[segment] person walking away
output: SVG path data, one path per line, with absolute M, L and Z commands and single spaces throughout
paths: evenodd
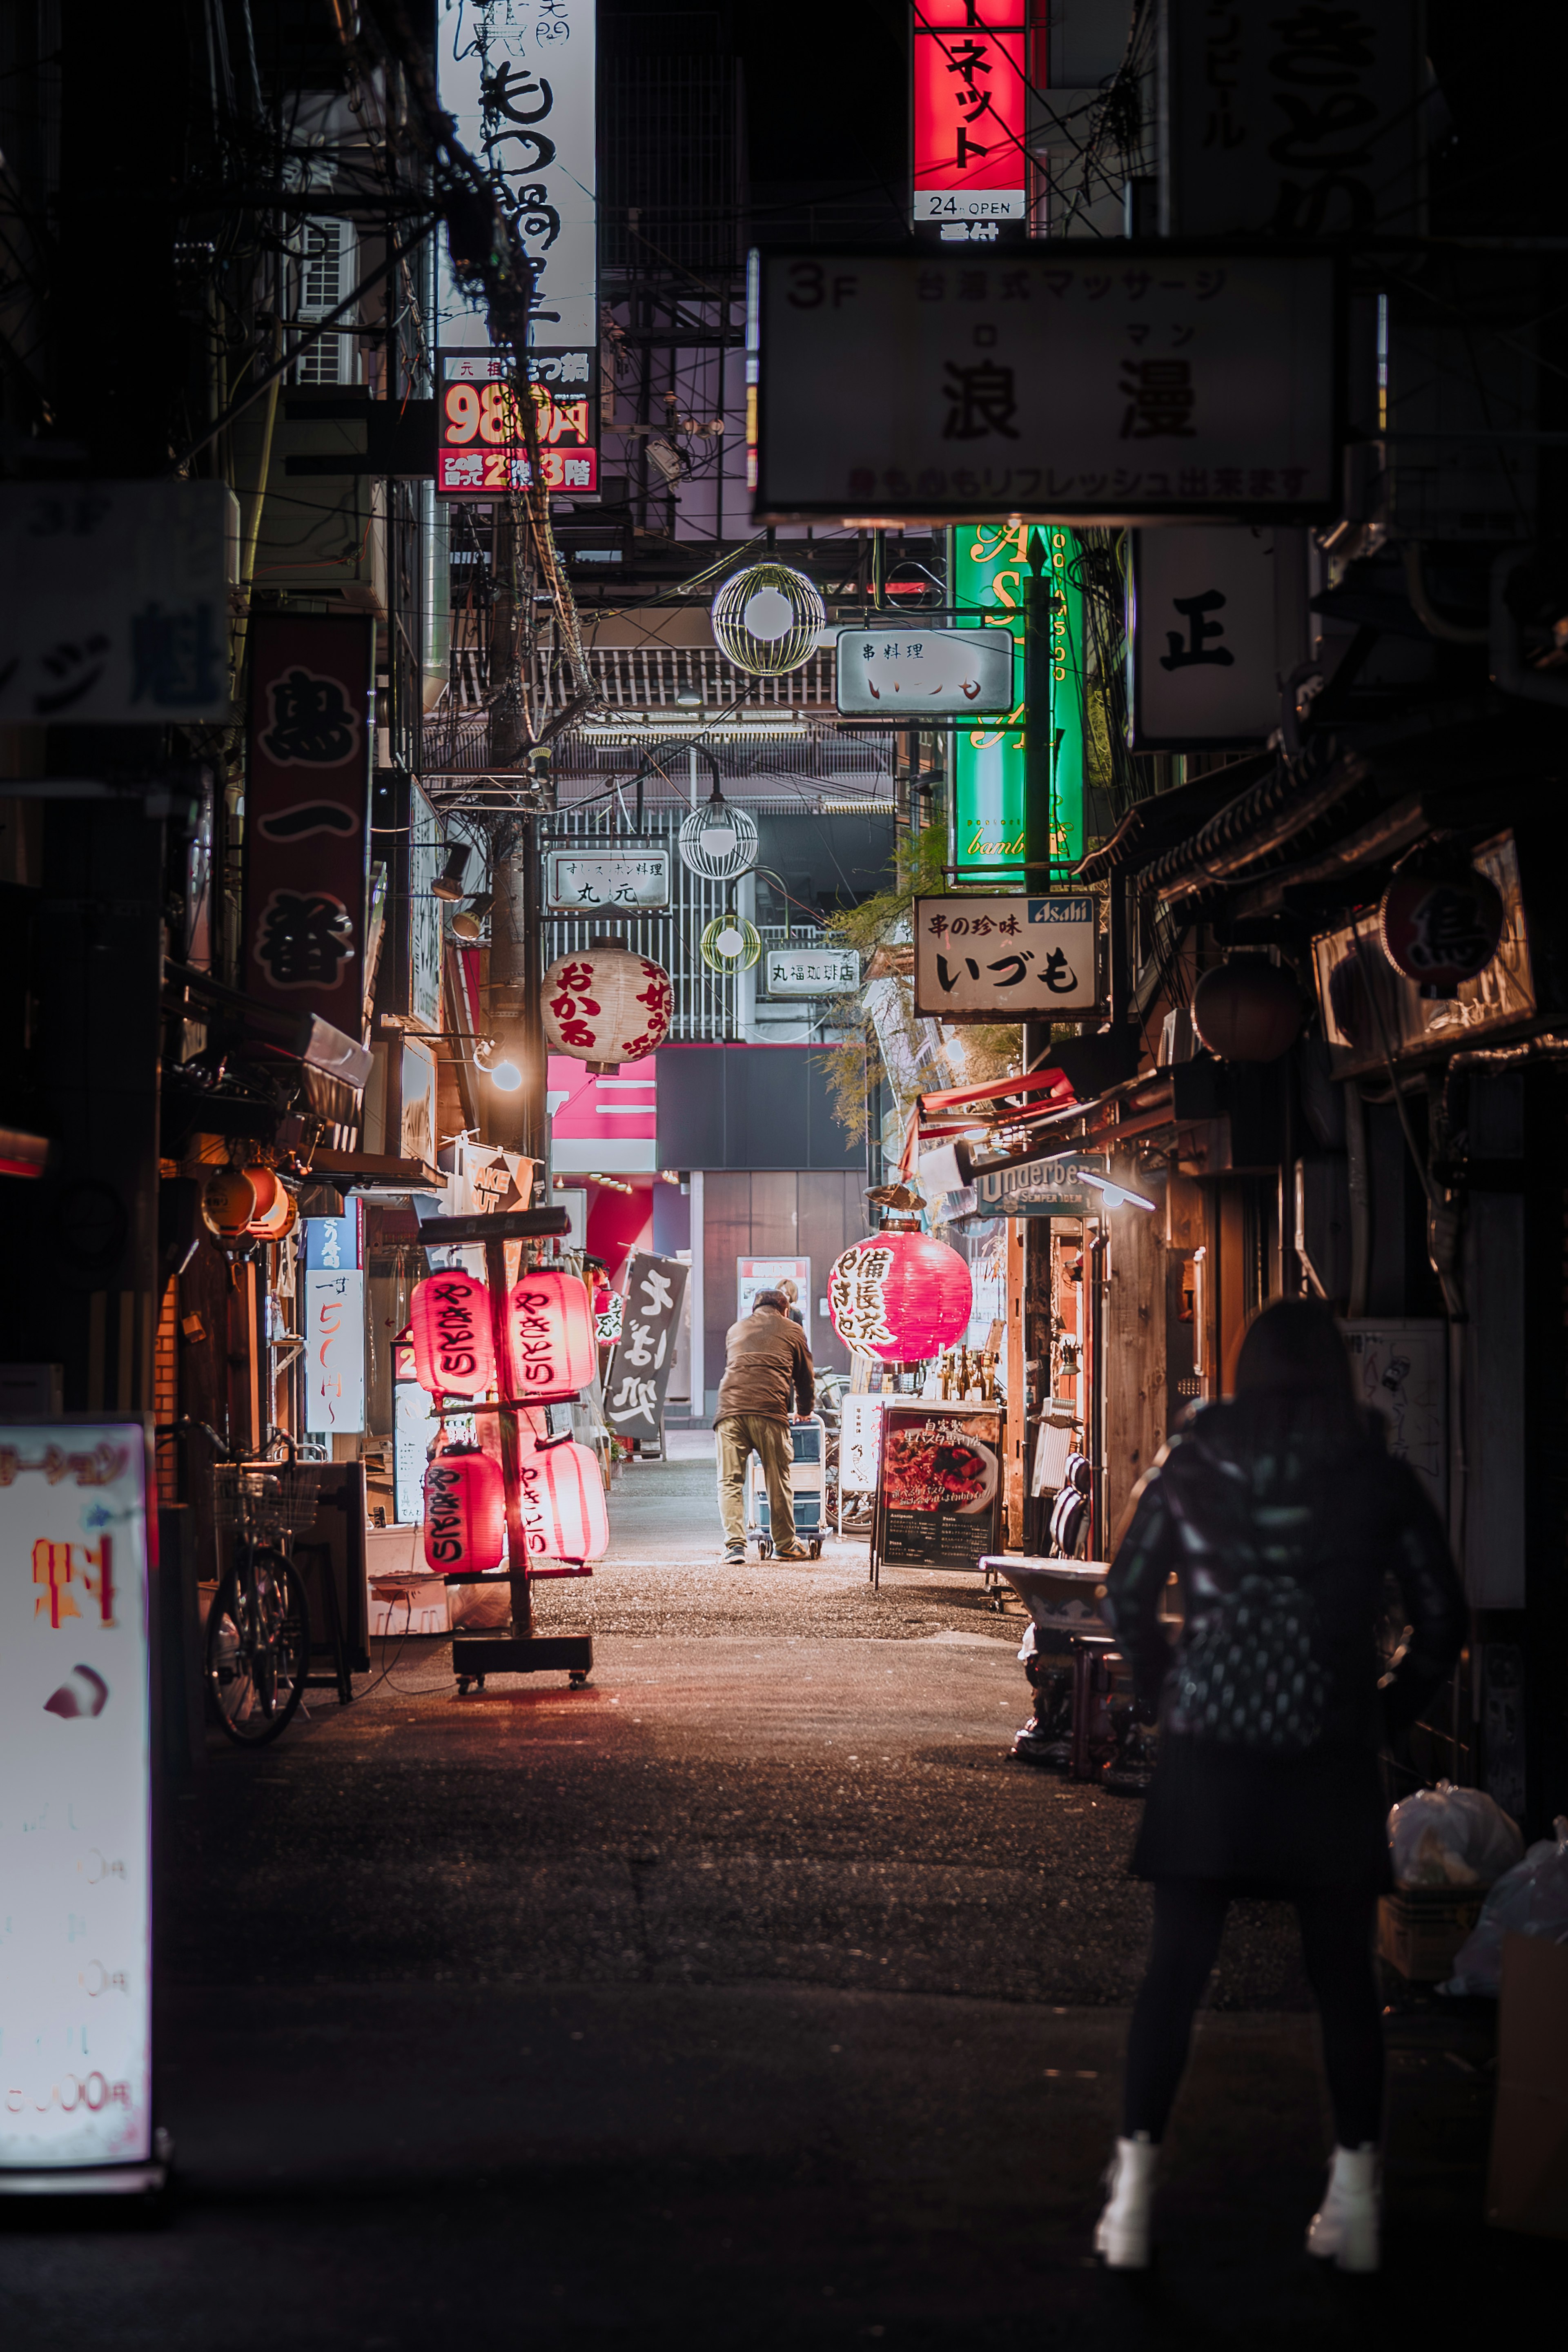
M 731 1326 L 726 1337 L 726 1366 L 717 1400 L 718 1496 L 729 1563 L 742 1562 L 745 1557 L 743 1486 L 747 1463 L 753 1451 L 761 1457 L 767 1490 L 775 1557 L 786 1559 L 806 1558 L 805 1549 L 795 1544 L 791 1479 L 793 1451 L 789 1420 L 792 1391 L 800 1415 L 810 1412 L 814 1397 L 814 1367 L 802 1328 L 789 1317 L 784 1295 L 775 1288 L 757 1292 L 751 1314 Z
M 1373 1941 L 1377 1896 L 1392 1885 L 1378 1755 L 1381 1741 L 1411 1723 L 1453 1667 L 1461 1645 L 1465 1602 L 1441 1526 L 1413 1470 L 1388 1455 L 1378 1417 L 1355 1406 L 1344 1344 L 1326 1307 L 1302 1300 L 1274 1302 L 1256 1317 L 1239 1351 L 1234 1400 L 1196 1408 L 1144 1478 L 1109 1576 L 1105 1612 L 1132 1676 L 1138 1715 L 1161 1725 L 1158 1756 L 1131 1868 L 1153 1883 L 1154 1921 L 1149 1963 L 1129 2029 L 1121 2132 L 1106 2179 L 1109 2195 L 1093 2242 L 1110 2268 L 1146 2267 L 1158 2149 L 1185 2063 L 1193 2016 L 1215 1959 L 1229 1901 L 1242 1894 L 1292 1901 L 1317 2010 L 1336 2137 L 1326 2194 L 1306 2233 L 1308 2252 L 1356 2273 L 1378 2268 L 1384 2053 Z M 1384 1614 L 1386 1572 L 1396 1580 L 1411 1636 L 1402 1660 L 1383 1687 L 1374 1624 Z M 1160 1594 L 1173 1573 L 1180 1580 L 1184 1622 L 1173 1654 L 1157 1621 Z

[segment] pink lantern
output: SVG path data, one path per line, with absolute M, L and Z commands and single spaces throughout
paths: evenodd
M 973 1291 L 969 1267 L 956 1251 L 921 1232 L 886 1232 L 856 1244 L 835 1262 L 828 1278 L 829 1314 L 838 1336 L 849 1349 L 889 1361 L 912 1361 L 930 1358 L 962 1337 L 971 1317 Z
M 448 1577 L 489 1573 L 500 1563 L 505 1547 L 505 1506 L 503 1476 L 499 1465 L 484 1453 L 451 1450 L 434 1458 L 425 1475 L 424 1555 L 429 1568 Z
M 560 957 L 546 971 L 542 985 L 542 1022 L 552 1050 L 585 1061 L 591 1071 L 604 1073 L 653 1052 L 666 1036 L 672 1016 L 673 999 L 669 975 L 660 965 L 626 950 L 616 941 L 592 941 L 587 949 Z
M 485 1284 L 460 1271 L 450 1270 L 430 1276 L 415 1286 L 410 1308 L 416 1379 L 427 1392 L 479 1396 L 494 1381 L 495 1360 L 489 1295 Z
M 508 1295 L 506 1319 L 507 1367 L 510 1395 L 533 1404 L 566 1399 L 592 1383 L 597 1368 L 597 1345 L 588 1290 L 581 1279 L 562 1270 L 541 1268 L 521 1275 Z
M 603 1479 L 595 1453 L 574 1439 L 558 1439 L 537 1446 L 531 1455 L 524 1454 L 519 1469 L 519 1498 L 531 1574 L 587 1573 L 587 1563 L 604 1555 L 610 1537 Z M 566 1563 L 562 1568 L 539 1570 L 531 1565 L 537 1556 Z

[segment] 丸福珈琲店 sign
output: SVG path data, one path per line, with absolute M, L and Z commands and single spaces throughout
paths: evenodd
M 954 716 L 1011 713 L 1015 703 L 1013 639 L 1005 630 L 950 630 L 913 628 L 840 630 L 837 639 L 837 708 L 844 715 L 876 715 L 912 725 Z
M 1098 1009 L 1098 908 L 1092 894 L 1062 892 L 1036 896 L 954 896 L 914 900 L 916 1015 L 962 1023 L 1064 1018 L 1090 1014 Z
M 771 997 L 802 999 L 841 994 L 856 990 L 859 986 L 860 959 L 856 950 L 771 948 L 766 954 L 766 992 Z
M 1336 510 L 1339 289 L 1335 261 L 1326 256 L 1061 243 L 1023 255 L 765 254 L 758 266 L 755 521 L 773 523 L 831 518 L 847 525 L 945 521 L 1321 520 Z
M 545 857 L 545 902 L 551 912 L 659 909 L 669 905 L 670 856 L 666 847 L 636 853 L 588 854 L 552 849 Z

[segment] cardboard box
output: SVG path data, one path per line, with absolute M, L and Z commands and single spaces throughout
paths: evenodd
M 1378 1948 L 1381 1957 L 1410 1981 L 1436 1983 L 1452 1975 L 1455 1958 L 1475 1926 L 1484 1900 L 1484 1891 L 1414 1888 L 1382 1897 L 1379 1906 Z
M 372 1638 L 447 1633 L 449 1629 L 447 1588 L 443 1579 L 421 1571 L 410 1574 L 389 1572 L 371 1576 L 369 1586 L 369 1629 Z
M 1499 2084 L 1486 2204 L 1488 2220 L 1496 2226 L 1549 2237 L 1568 2238 L 1568 1948 L 1540 1937 L 1510 1933 L 1503 1937 L 1499 2027 Z

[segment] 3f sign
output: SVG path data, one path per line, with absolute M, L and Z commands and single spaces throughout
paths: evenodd
M 822 265 L 815 262 L 795 262 L 789 268 L 787 300 L 791 307 L 801 310 L 815 310 L 825 306 L 837 309 L 858 296 L 859 279 L 854 275 L 839 275 L 828 279 Z

